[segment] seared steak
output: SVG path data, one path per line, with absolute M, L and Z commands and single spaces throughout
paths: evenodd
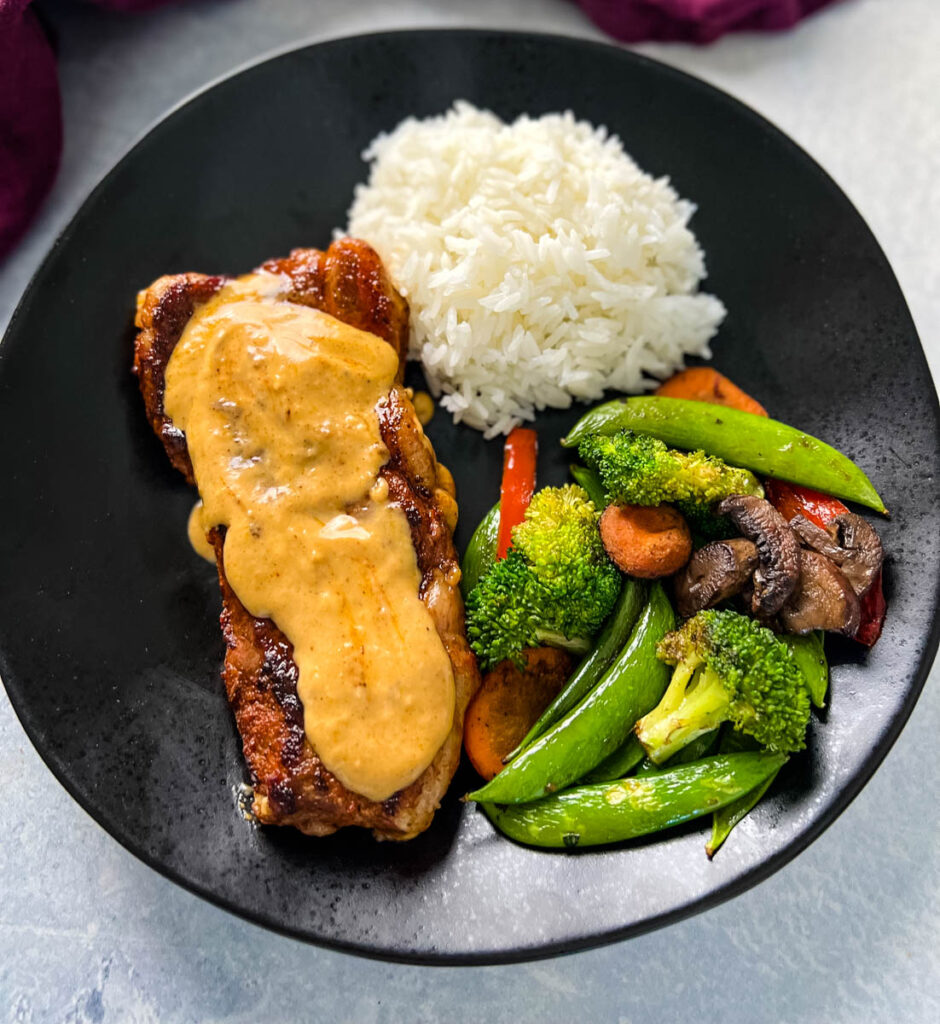
M 291 644 L 273 621 L 249 615 L 225 577 L 222 528 L 211 531 L 223 600 L 221 623 L 227 649 L 222 677 L 241 738 L 254 789 L 253 811 L 261 823 L 294 825 L 307 834 L 326 835 L 348 824 L 371 828 L 378 838 L 408 839 L 427 828 L 459 762 L 464 711 L 479 682 L 476 663 L 465 638 L 463 607 L 458 587 L 460 570 L 448 520 L 454 505 L 447 473 L 439 466 L 405 389 L 397 383 L 378 409 L 381 434 L 391 458 L 381 470 L 391 497 L 406 513 L 422 579 L 420 595 L 430 613 L 453 667 L 456 701 L 452 730 L 429 766 L 415 782 L 383 802 L 375 802 L 347 789 L 325 768 L 306 738 Z M 364 242 L 342 238 L 326 251 L 296 249 L 288 258 L 266 262 L 259 270 L 283 276 L 283 300 L 317 308 L 352 326 L 375 334 L 391 344 L 399 355 L 401 380 L 408 341 L 408 310 L 404 299 L 394 290 L 376 253 Z M 195 482 L 184 435 L 164 413 L 165 369 L 174 348 L 194 311 L 224 285 L 228 278 L 189 273 L 162 277 L 139 295 L 134 365 L 150 422 L 173 463 L 191 483 Z

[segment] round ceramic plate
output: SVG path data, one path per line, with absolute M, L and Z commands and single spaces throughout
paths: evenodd
M 36 274 L 0 349 L 0 434 L 7 443 L 0 513 L 0 674 L 32 743 L 64 786 L 118 841 L 165 875 L 226 908 L 285 933 L 344 949 L 401 960 L 465 962 L 505 961 L 568 951 L 638 933 L 716 903 L 758 882 L 799 852 L 843 810 L 881 761 L 911 711 L 936 648 L 940 514 L 937 401 L 908 310 L 885 258 L 860 216 L 824 172 L 780 132 L 740 103 L 690 77 L 622 50 L 559 38 L 489 32 L 429 31 L 351 38 L 305 47 L 253 66 L 197 95 L 156 126 L 96 188 Z M 568 109 L 619 134 L 639 163 L 700 205 L 692 225 L 708 256 L 708 286 L 730 310 L 714 346 L 716 364 L 776 414 L 851 453 L 871 475 L 893 513 L 880 527 L 887 552 L 888 627 L 873 652 L 833 641 L 831 700 L 812 724 L 807 752 L 792 759 L 767 798 L 710 862 L 704 854 L 704 824 L 607 850 L 547 852 L 522 848 L 498 836 L 481 813 L 459 801 L 474 779 L 463 767 L 428 832 L 408 844 L 379 843 L 354 830 L 324 840 L 251 824 L 239 814 L 238 793 L 246 779 L 238 740 L 220 682 L 219 600 L 214 570 L 193 555 L 185 536 L 192 495 L 150 431 L 130 366 L 135 292 L 163 273 L 193 270 L 236 274 L 296 246 L 326 246 L 366 171 L 359 155 L 371 138 L 406 117 L 438 114 L 460 97 L 507 117 Z M 498 492 L 502 447 L 437 413 L 428 433 L 457 480 L 461 505 L 460 548 Z M 555 442 L 583 409 L 540 416 L 540 482 L 562 482 L 568 458 Z

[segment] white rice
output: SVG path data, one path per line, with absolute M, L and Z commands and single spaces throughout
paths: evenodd
M 456 419 L 495 436 L 534 416 L 536 410 L 599 399 L 605 389 L 636 391 L 679 368 L 688 354 L 710 355 L 708 344 L 726 312 L 718 298 L 696 291 L 705 274 L 703 254 L 687 225 L 696 207 L 678 196 L 666 178 L 652 179 L 627 156 L 619 139 L 567 112 L 505 123 L 491 113 L 458 101 L 446 115 L 420 120 L 410 118 L 373 141 L 363 155 L 371 164 L 368 184 L 357 186 L 347 231 L 373 244 L 412 307 L 412 357 L 421 359 L 430 387 Z

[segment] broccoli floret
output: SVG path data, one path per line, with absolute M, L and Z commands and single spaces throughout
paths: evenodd
M 736 730 L 749 735 L 772 752 L 787 753 L 803 749 L 810 710 L 806 682 L 789 648 L 768 629 L 748 617 L 729 610 L 707 610 L 699 613 L 660 641 L 658 658 L 675 666 L 672 679 L 659 705 L 637 723 L 635 732 L 653 762 L 662 763 L 695 738 L 729 720 Z
M 590 435 L 580 443 L 579 452 L 583 460 L 597 472 L 610 499 L 622 503 L 649 506 L 665 503 L 687 503 L 708 508 L 732 494 L 750 494 L 763 496 L 763 489 L 754 475 L 748 470 L 730 466 L 720 459 L 698 451 L 686 453 L 671 449 L 658 439 L 626 429 L 610 435 Z
M 467 597 L 467 628 L 471 645 L 484 669 L 506 658 L 518 658 L 525 647 L 557 646 L 582 654 L 614 606 L 621 587 L 621 576 L 604 551 L 597 524 L 598 513 L 581 487 L 570 485 L 559 488 L 545 488 L 534 495 L 523 520 L 512 532 L 513 545 L 504 559 L 494 564 Z
M 686 520 L 691 530 L 695 547 L 711 541 L 729 539 L 740 535 L 728 517 L 719 514 L 715 508 L 704 503 L 692 501 L 678 501 L 674 504 Z
M 558 610 L 559 632 L 571 635 L 584 635 L 585 600 L 597 595 L 605 609 L 601 618 L 605 617 L 620 590 L 620 575 L 607 556 L 600 537 L 597 511 L 584 490 L 575 484 L 556 488 L 545 488 L 533 496 L 523 521 L 512 531 L 512 544 L 526 559 L 542 587 L 550 591 L 552 600 L 561 603 Z M 595 627 L 589 626 L 586 632 L 593 633 Z M 598 569 L 602 578 L 597 581 Z

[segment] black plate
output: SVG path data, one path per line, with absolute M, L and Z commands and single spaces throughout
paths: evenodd
M 891 270 L 863 220 L 824 172 L 771 125 L 733 99 L 677 71 L 614 48 L 551 37 L 434 30 L 337 40 L 291 52 L 242 71 L 195 97 L 154 128 L 96 189 L 53 249 L 28 289 L 0 350 L 0 434 L 6 441 L 4 496 L 0 508 L 0 669 L 14 707 L 40 754 L 70 793 L 122 844 L 168 877 L 231 910 L 289 934 L 365 954 L 415 961 L 500 961 L 568 951 L 637 933 L 714 904 L 764 879 L 807 845 L 846 807 L 884 756 L 913 707 L 938 642 L 938 404 L 914 327 Z M 378 844 L 358 832 L 315 841 L 290 831 L 252 827 L 238 813 L 236 796 L 246 774 L 220 682 L 219 600 L 213 571 L 189 550 L 184 527 L 193 496 L 170 466 L 146 422 L 130 366 L 134 294 L 161 273 L 186 270 L 237 273 L 294 246 L 327 244 L 365 170 L 358 154 L 373 136 L 407 116 L 436 114 L 461 96 L 508 117 L 568 108 L 619 133 L 644 169 L 671 176 L 680 193 L 701 205 L 693 226 L 708 255 L 709 285 L 731 311 L 715 345 L 717 364 L 776 414 L 853 453 L 872 476 L 894 514 L 881 530 L 890 557 L 886 577 L 890 614 L 884 636 L 871 655 L 835 642 L 831 706 L 760 808 L 710 863 L 701 826 L 612 850 L 566 854 L 530 851 L 498 837 L 481 815 L 457 800 L 472 780 L 464 768 L 429 832 L 409 844 Z M 429 431 L 443 461 L 455 470 L 461 497 L 460 545 L 497 493 L 502 448 L 438 414 Z M 540 417 L 542 483 L 563 480 L 566 460 L 555 441 L 581 410 Z

